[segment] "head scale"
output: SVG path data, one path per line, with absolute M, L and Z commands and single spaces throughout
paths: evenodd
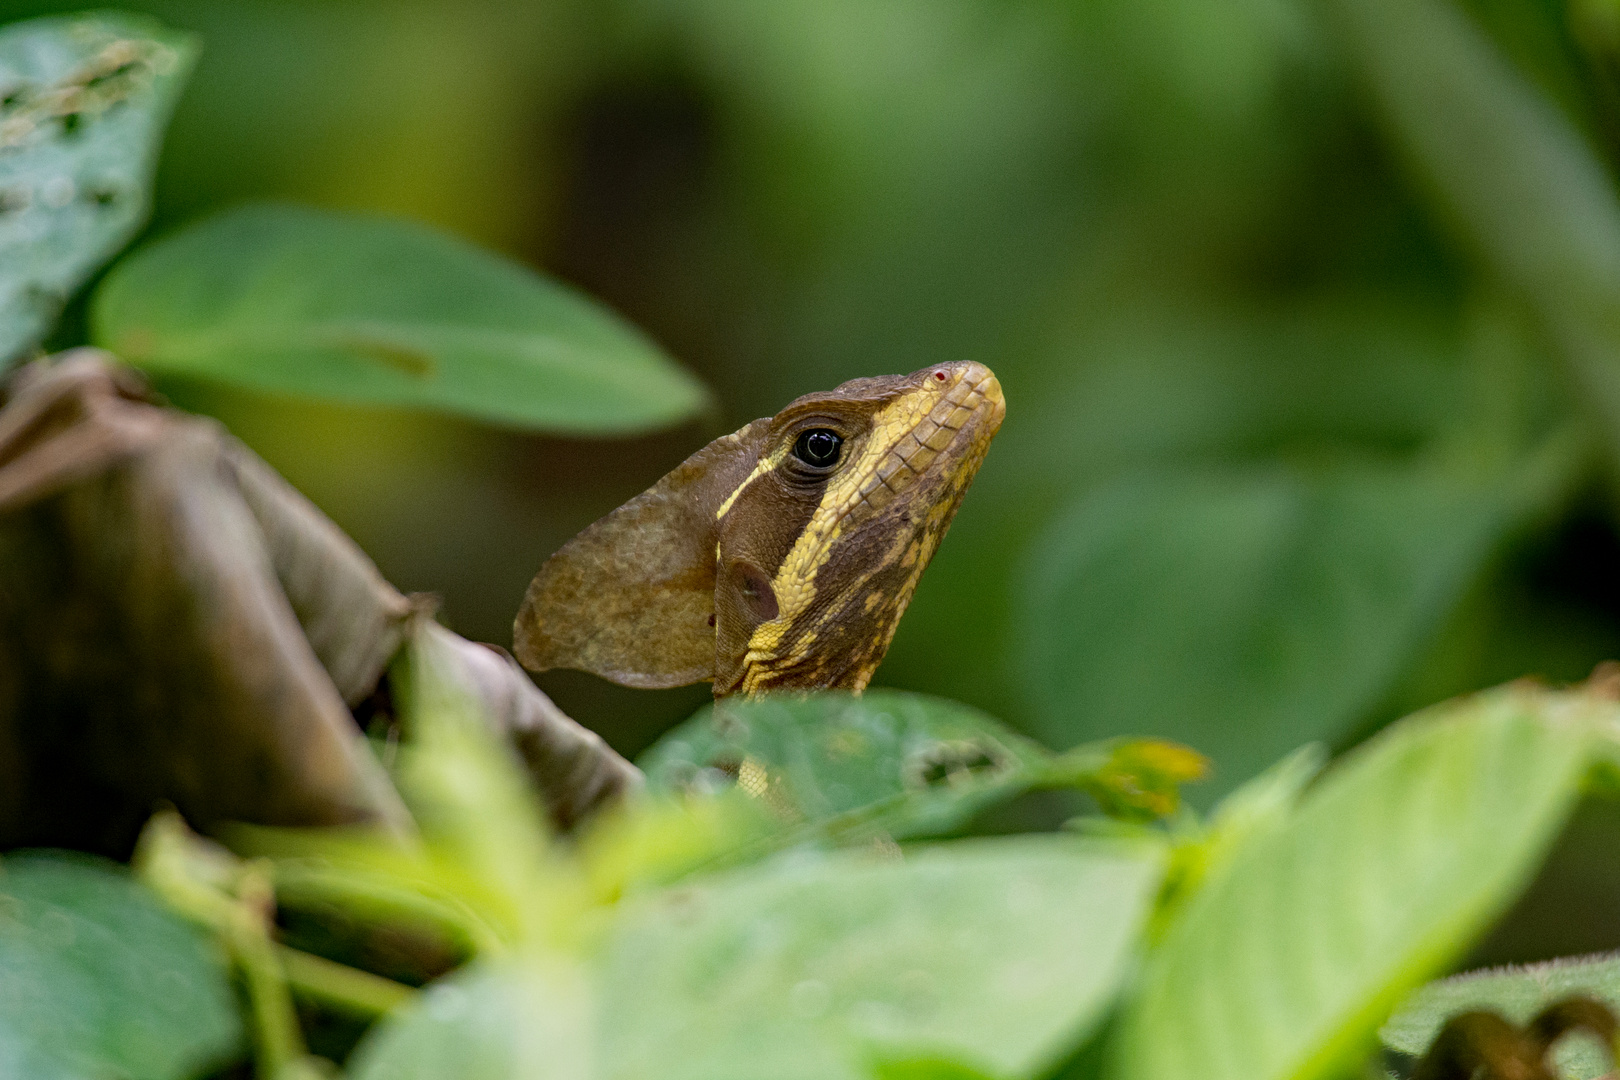
M 580 534 L 547 562 L 531 585 L 515 626 L 516 654 L 529 668 L 579 667 L 631 686 L 672 686 L 711 678 L 716 696 L 793 688 L 864 688 L 887 649 L 901 615 L 1005 415 L 1000 386 L 987 367 L 966 362 L 934 366 L 906 375 L 853 380 L 828 393 L 806 395 L 781 410 L 707 446 L 648 491 Z

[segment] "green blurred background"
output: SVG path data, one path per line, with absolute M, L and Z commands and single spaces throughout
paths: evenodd
M 717 435 L 843 379 L 971 358 L 994 367 L 1008 396 L 1008 420 L 875 681 L 967 700 L 1058 747 L 1116 732 L 1175 736 L 1213 755 L 1217 775 L 1195 795 L 1202 804 L 1312 738 L 1342 748 L 1411 708 L 1524 674 L 1574 681 L 1620 650 L 1620 552 L 1603 419 L 1537 307 L 1398 125 L 1400 101 L 1333 13 L 1357 5 L 1286 0 L 422 0 L 394 3 L 170 0 L 127 5 L 203 35 L 204 54 L 172 125 L 158 182 L 155 232 L 241 200 L 271 198 L 397 214 L 437 224 L 579 284 L 647 330 L 716 391 L 720 415 L 674 431 L 609 443 L 535 437 L 437 417 L 297 402 L 171 381 L 160 385 L 179 404 L 218 415 L 352 534 L 401 588 L 437 593 L 453 629 L 504 645 L 526 582 L 549 552 Z M 1605 169 L 1620 148 L 1620 13 L 1611 0 L 1475 0 L 1465 13 L 1497 72 L 1547 107 Z M 705 700 L 707 690 L 625 691 L 570 672 L 540 678 L 562 706 L 632 754 Z M 1620 868 L 1556 863 L 1528 905 L 1581 901 L 1591 909 L 1557 940 L 1501 939 L 1488 956 L 1620 945 Z M 1594 810 L 1576 828 L 1588 847 L 1613 848 L 1620 826 Z M 74 4 L 0 3 L 5 18 L 76 9 Z M 1495 166 L 1488 148 L 1463 148 L 1483 176 Z M 1445 45 L 1415 37 L 1407 61 Z

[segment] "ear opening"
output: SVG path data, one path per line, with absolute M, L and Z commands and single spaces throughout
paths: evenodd
M 666 688 L 713 679 L 715 667 L 714 601 L 718 510 L 752 472 L 769 420 L 755 422 L 702 448 L 648 490 L 587 528 L 557 551 L 543 566 L 530 585 L 514 625 L 514 653 L 525 667 L 537 671 L 563 667 L 585 670 L 620 684 L 640 688 Z

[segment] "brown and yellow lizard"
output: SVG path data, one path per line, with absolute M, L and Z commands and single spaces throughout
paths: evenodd
M 546 561 L 528 590 L 515 625 L 515 655 L 529 669 L 580 668 L 625 685 L 655 689 L 711 680 L 716 697 L 781 689 L 864 688 L 881 661 L 918 581 L 965 494 L 1004 416 L 1003 394 L 994 375 L 982 364 L 964 362 L 932 366 L 904 376 L 865 378 L 797 399 L 774 417 L 759 419 L 701 449 L 644 493 L 587 528 Z

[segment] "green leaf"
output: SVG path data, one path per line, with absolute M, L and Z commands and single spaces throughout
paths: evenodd
M 1018 647 L 1036 732 L 1059 747 L 1102 736 L 1149 732 L 1196 747 L 1214 760 L 1216 783 L 1198 792 L 1205 800 L 1253 775 L 1303 741 L 1339 738 L 1384 698 L 1523 513 L 1559 488 L 1567 467 L 1531 463 L 1515 474 L 1436 464 L 1401 466 L 1343 464 L 1312 469 L 1258 466 L 1197 475 L 1169 474 L 1126 477 L 1081 496 L 1035 543 L 1024 574 Z
M 93 340 L 138 366 L 256 389 L 353 403 L 433 409 L 521 427 L 582 434 L 625 433 L 663 426 L 691 417 L 708 404 L 706 390 L 644 335 L 596 303 L 507 259 L 414 223 L 285 206 L 254 206 L 217 215 L 143 248 L 116 266 L 95 292 L 91 314 Z
M 1175 808 L 1178 781 L 1201 776 L 1202 759 L 1183 748 L 1154 741 L 1115 741 L 1056 755 L 974 708 L 946 700 L 894 690 L 872 690 L 861 696 L 838 692 L 776 695 L 749 701 L 726 701 L 705 708 L 665 736 L 639 759 L 654 792 L 712 793 L 736 786 L 760 799 L 787 822 L 822 827 L 835 837 L 859 839 L 883 833 L 895 838 L 942 834 L 964 823 L 979 810 L 1038 786 L 1077 786 L 1089 789 L 1112 808 L 1167 813 Z
M 1001 1078 L 1035 1076 L 1079 1043 L 1107 1009 L 1124 975 L 1161 874 L 1161 851 L 1150 845 L 1104 845 L 1062 835 L 953 843 L 909 851 L 903 861 L 884 861 L 858 853 L 792 854 L 656 894 L 626 910 L 609 946 L 604 977 L 604 1076 L 612 1078 L 817 1080 L 865 1076 L 879 1060 L 950 1060 Z
M 1309 790 L 1286 826 L 1259 830 L 1208 877 L 1170 924 L 1124 1017 L 1112 1075 L 1121 1080 L 1301 1080 L 1327 1075 L 1367 1048 L 1374 1030 L 1401 994 L 1455 957 L 1519 891 L 1566 819 L 1589 764 L 1598 726 L 1616 720 L 1613 703 L 1516 684 L 1409 717 L 1354 751 Z
M 153 896 L 112 863 L 69 855 L 21 854 L 0 861 L 0 1075 L 47 1080 L 85 1080 L 113 1076 L 139 1080 L 184 1080 L 234 1059 L 243 1049 L 243 1032 L 223 954 L 203 932 L 163 908 Z
M 1548 324 L 1584 393 L 1578 395 L 1606 421 L 1611 455 L 1620 455 L 1620 236 L 1620 209 L 1612 176 L 1570 119 L 1505 58 L 1459 5 L 1440 0 L 1332 0 L 1347 49 L 1360 66 L 1379 103 L 1391 136 L 1416 166 L 1446 222 L 1497 277 Z
M 1005 714 L 1024 728 L 1030 710 L 1020 576 L 1057 517 L 1083 490 L 1126 473 L 1239 467 L 1284 455 L 1402 457 L 1455 435 L 1465 417 L 1470 441 L 1515 446 L 1543 415 L 1565 411 L 1541 354 L 1523 355 L 1512 335 L 1479 332 L 1497 305 L 1475 304 L 1476 318 L 1459 327 L 1456 308 L 1403 285 L 1398 297 L 1340 286 L 1325 289 L 1317 300 L 1245 301 L 1224 290 L 1216 298 L 1183 288 L 1113 283 L 1074 329 L 1063 328 L 1046 349 L 995 361 L 1017 408 L 998 436 L 968 503 L 936 556 L 883 665 L 883 681 L 973 701 L 1019 701 L 1027 707 Z M 1466 687 L 1490 685 L 1534 668 L 1517 668 Z M 1444 691 L 1412 702 L 1413 709 L 1451 696 Z M 1240 778 L 1220 775 L 1222 788 Z
M 578 969 L 548 957 L 474 967 L 433 984 L 409 1006 L 389 1016 L 370 1031 L 352 1056 L 347 1075 L 356 1080 L 588 1080 L 592 1077 L 593 1000 L 589 984 Z
M 987 1074 L 950 1060 L 935 1058 L 882 1060 L 873 1065 L 872 1080 L 995 1080 Z
M 1578 993 L 1604 1000 L 1612 1007 L 1620 1009 L 1620 954 L 1610 954 L 1469 973 L 1429 984 L 1409 997 L 1378 1032 L 1386 1047 L 1415 1057 L 1423 1054 L 1448 1018 L 1465 1010 L 1490 1009 L 1521 1025 L 1561 998 Z M 1596 1080 L 1609 1072 L 1609 1059 L 1600 1046 L 1588 1040 L 1566 1039 L 1557 1046 L 1555 1053 L 1560 1075 L 1568 1080 Z
M 466 682 L 448 631 L 425 623 L 415 626 L 389 668 L 389 683 L 407 738 L 394 771 L 396 782 L 426 841 L 488 890 L 490 900 L 512 908 L 511 916 L 520 924 L 537 891 L 536 884 L 549 876 L 549 834 L 539 798 L 510 744 L 500 739 L 474 688 Z
M 653 792 L 701 792 L 726 790 L 735 782 L 795 821 L 819 822 L 875 806 L 894 807 L 889 826 L 896 836 L 949 829 L 979 809 L 1027 787 L 1051 759 L 1050 752 L 972 707 L 941 699 L 893 690 L 874 690 L 858 697 L 850 694 L 776 695 L 750 701 L 727 701 L 708 706 L 662 738 L 638 760 Z
M 149 18 L 117 13 L 34 19 L 0 28 L 0 371 L 38 344 L 49 333 L 64 303 L 83 282 L 131 239 L 149 214 L 151 182 L 164 129 L 197 51 L 195 38 L 169 30 Z
M 1185 902 L 1207 878 L 1224 870 L 1234 855 L 1262 835 L 1285 829 L 1306 786 L 1319 774 L 1329 757 L 1326 746 L 1308 743 L 1230 793 L 1211 810 L 1204 828 L 1181 829 L 1173 849 L 1171 865 L 1155 916 L 1155 928 L 1164 926 L 1178 916 Z

